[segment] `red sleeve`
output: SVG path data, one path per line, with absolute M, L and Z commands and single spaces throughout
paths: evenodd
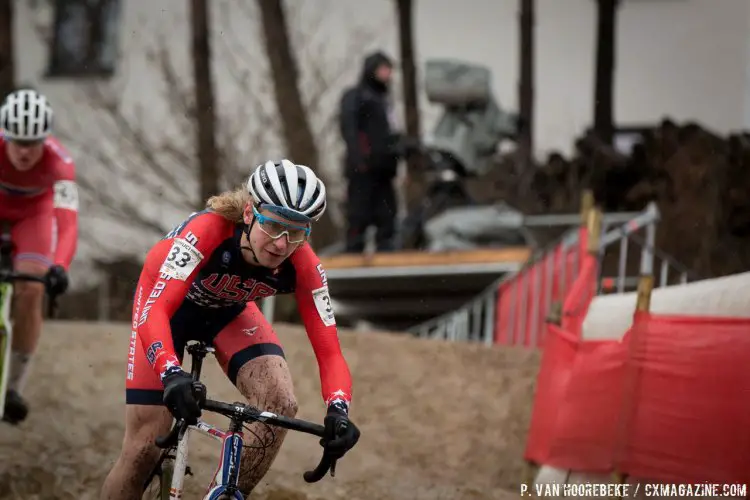
M 137 331 L 149 362 L 160 377 L 171 367 L 180 367 L 171 336 L 170 319 L 182 303 L 187 292 L 196 275 L 209 259 L 216 247 L 232 234 L 233 224 L 219 215 L 207 212 L 203 212 L 194 215 L 151 249 L 146 258 L 144 265 L 144 273 L 153 277 L 151 289 L 139 288 L 136 293 L 136 312 L 138 316 Z
M 57 227 L 57 236 L 54 259 L 54 263 L 68 269 L 74 257 L 77 248 L 78 234 L 78 215 L 79 203 L 78 190 L 76 182 L 76 171 L 75 164 L 69 156 L 63 155 L 52 155 L 57 164 L 56 169 L 57 174 L 54 186 L 54 210 Z
M 306 244 L 292 254 L 291 260 L 296 270 L 296 285 L 295 294 L 300 314 L 319 366 L 322 394 L 327 405 L 336 400 L 342 400 L 348 407 L 352 393 L 352 381 L 349 369 L 340 347 L 335 320 L 328 291 L 327 279 L 319 259 L 310 246 Z

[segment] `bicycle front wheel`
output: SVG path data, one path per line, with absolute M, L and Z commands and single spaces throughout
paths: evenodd
M 144 486 L 143 500 L 169 500 L 170 496 L 170 491 L 174 469 L 174 460 L 170 457 L 163 457 L 154 469 L 149 479 Z

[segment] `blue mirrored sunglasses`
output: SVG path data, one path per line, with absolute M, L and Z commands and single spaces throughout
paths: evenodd
M 261 214 L 257 210 L 253 205 L 253 213 L 255 218 L 258 223 L 261 230 L 270 237 L 275 240 L 286 234 L 289 243 L 300 243 L 304 241 L 309 237 L 312 229 L 308 226 L 300 226 L 277 220 Z

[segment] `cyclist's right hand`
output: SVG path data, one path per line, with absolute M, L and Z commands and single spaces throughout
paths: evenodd
M 187 424 L 191 425 L 195 425 L 201 415 L 200 405 L 200 401 L 205 398 L 206 392 L 206 388 L 201 382 L 194 380 L 190 374 L 180 369 L 171 372 L 164 376 L 163 381 L 164 388 L 163 401 L 172 414 L 177 420 L 184 419 Z
M 69 284 L 67 273 L 63 267 L 59 265 L 55 265 L 50 267 L 45 277 L 47 291 L 49 294 L 54 296 L 63 294 L 67 291 Z
M 338 459 L 342 457 L 358 442 L 360 435 L 359 429 L 349 420 L 346 407 L 337 403 L 332 403 L 329 407 L 324 421 L 325 433 L 320 443 L 324 448 L 326 454 L 331 458 Z

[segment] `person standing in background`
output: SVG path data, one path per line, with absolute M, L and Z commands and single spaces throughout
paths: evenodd
M 351 253 L 362 252 L 365 246 L 364 235 L 368 225 L 376 226 L 376 241 L 377 251 L 390 251 L 394 249 L 397 203 L 393 182 L 397 173 L 399 136 L 394 131 L 394 113 L 389 94 L 393 65 L 391 59 L 382 52 L 378 51 L 365 57 L 360 82 L 343 93 L 340 105 L 340 130 L 346 149 L 344 161 L 345 175 L 347 179 L 347 209 L 346 251 Z

